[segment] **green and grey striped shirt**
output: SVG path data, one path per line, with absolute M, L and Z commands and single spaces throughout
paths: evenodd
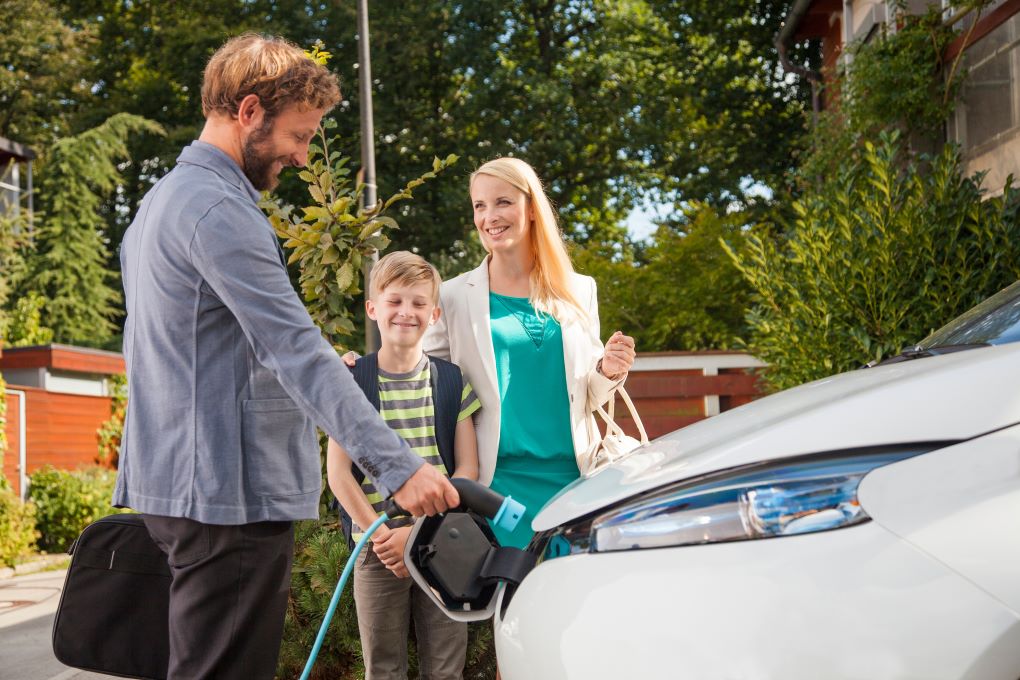
M 453 471 L 447 470 L 440 456 L 435 431 L 435 415 L 432 397 L 430 363 L 424 354 L 421 361 L 411 372 L 404 374 L 391 374 L 379 368 L 379 386 L 380 414 L 384 421 L 406 441 L 412 450 L 445 475 L 449 476 Z M 472 415 L 481 408 L 481 404 L 468 380 L 464 377 L 461 403 L 458 422 Z M 384 500 L 367 476 L 362 483 L 362 490 L 377 513 L 382 513 Z M 390 528 L 411 524 L 411 518 L 403 517 L 386 522 Z M 354 523 L 352 533 L 354 540 L 358 540 L 363 530 Z

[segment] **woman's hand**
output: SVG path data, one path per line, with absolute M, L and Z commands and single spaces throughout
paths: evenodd
M 600 361 L 599 371 L 606 377 L 612 380 L 618 380 L 629 371 L 633 364 L 636 355 L 635 348 L 635 342 L 633 338 L 624 334 L 620 331 L 616 331 L 609 339 L 605 346 L 603 357 Z
M 372 538 L 373 544 L 372 548 L 384 566 L 400 578 L 406 578 L 410 576 L 406 568 L 403 557 L 405 547 L 411 528 L 411 526 L 395 528 L 378 541 L 375 540 L 375 533 Z

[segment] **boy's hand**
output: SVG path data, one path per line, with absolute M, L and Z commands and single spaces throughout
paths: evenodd
M 399 578 L 408 578 L 409 574 L 404 563 L 404 551 L 411 527 L 407 526 L 390 530 L 385 538 L 377 542 L 374 534 L 372 549 L 383 564 Z

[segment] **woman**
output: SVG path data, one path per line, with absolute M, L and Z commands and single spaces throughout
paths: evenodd
M 603 348 L 600 339 L 595 281 L 573 271 L 551 205 L 532 166 L 516 158 L 500 158 L 484 164 L 471 176 L 470 189 L 475 225 L 488 256 L 477 269 L 443 283 L 440 292 L 441 317 L 424 337 L 424 351 L 459 365 L 476 390 L 483 406 L 477 420 L 480 481 L 526 505 L 527 513 L 513 533 L 495 530 L 502 545 L 524 548 L 531 539 L 531 520 L 551 497 L 579 476 L 578 458 L 589 448 L 587 421 L 591 405 L 605 403 L 632 366 L 635 354 L 633 338 L 616 331 Z

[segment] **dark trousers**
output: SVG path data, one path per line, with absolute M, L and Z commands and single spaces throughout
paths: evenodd
M 172 576 L 169 617 L 170 653 L 168 680 L 257 680 L 273 678 L 279 652 L 289 589 L 294 540 L 292 522 L 264 522 L 234 526 L 207 525 L 188 519 L 146 515 L 143 519 L 152 539 L 167 554 Z

